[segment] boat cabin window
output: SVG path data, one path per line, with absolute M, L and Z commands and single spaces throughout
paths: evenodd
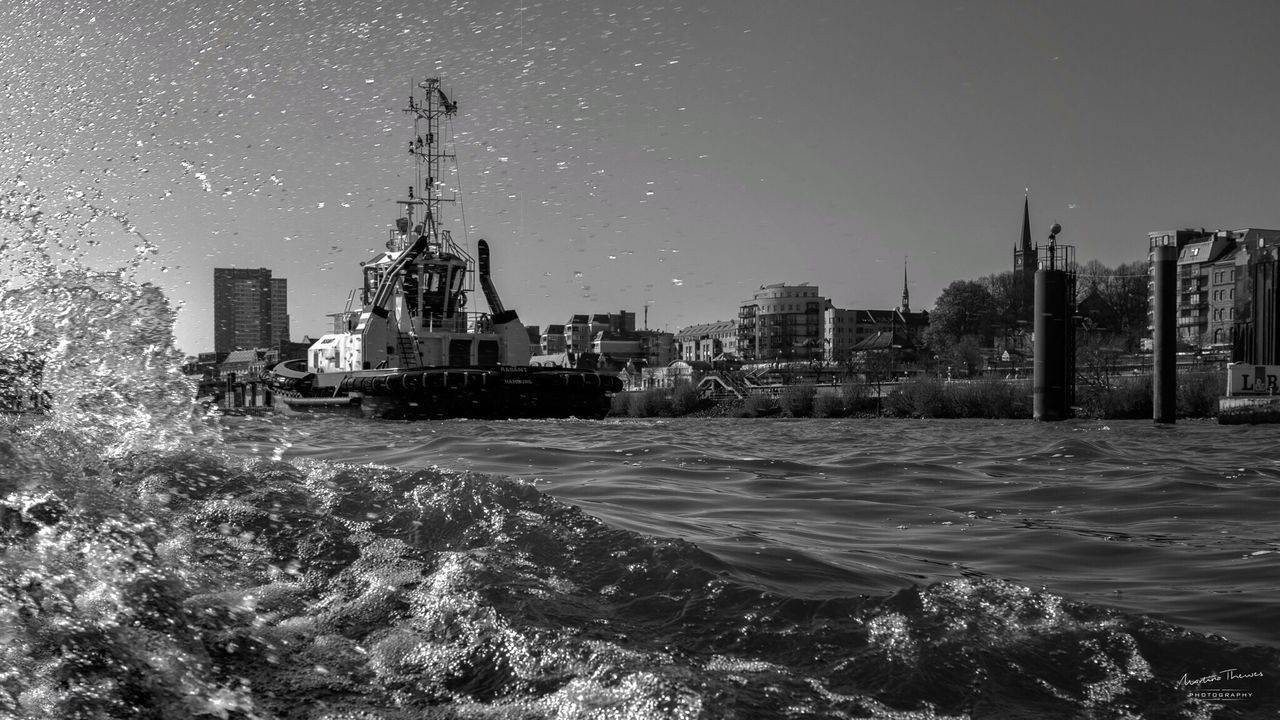
M 465 278 L 465 273 L 463 267 L 456 266 L 452 268 L 452 280 L 450 284 L 452 294 L 456 295 L 462 290 L 462 286 Z
M 427 264 L 422 267 L 422 279 L 419 291 L 414 294 L 421 304 L 413 310 L 421 309 L 421 315 L 442 318 L 451 316 L 460 309 L 457 300 L 465 278 L 465 268 L 459 265 L 449 264 Z
M 403 289 L 405 301 L 411 314 L 418 314 L 418 300 L 420 296 L 419 288 L 420 282 L 420 271 L 416 272 L 412 267 L 408 271 L 403 274 Z
M 369 265 L 364 267 L 364 284 L 362 304 L 367 305 L 372 302 L 379 286 L 384 273 L 382 267 L 378 266 Z

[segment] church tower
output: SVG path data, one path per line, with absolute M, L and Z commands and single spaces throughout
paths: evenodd
M 1032 243 L 1029 216 L 1029 194 L 1024 196 L 1024 213 L 1019 244 L 1015 246 L 1014 257 L 1014 283 L 1017 293 L 1018 311 L 1018 320 L 1030 324 L 1033 320 L 1035 276 L 1037 268 L 1037 249 Z
M 904 315 L 910 312 L 908 283 L 907 278 L 907 260 L 905 255 L 904 257 L 903 284 L 901 303 L 899 309 Z

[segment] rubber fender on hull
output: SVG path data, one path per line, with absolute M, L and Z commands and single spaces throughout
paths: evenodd
M 489 373 L 478 371 L 460 370 L 462 371 L 448 371 L 444 373 L 445 379 L 444 385 L 449 388 L 460 389 L 478 389 L 484 387 L 487 383 Z
M 287 398 L 282 398 L 282 401 L 288 406 L 298 408 L 333 408 L 351 406 L 360 404 L 360 398 L 352 396 L 340 396 L 338 397 Z

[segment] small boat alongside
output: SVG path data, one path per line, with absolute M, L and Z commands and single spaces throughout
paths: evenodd
M 477 241 L 474 258 L 442 225 L 441 206 L 459 201 L 456 197 L 443 197 L 440 169 L 442 160 L 453 157 L 442 148 L 441 120 L 454 114 L 458 104 L 446 96 L 437 77 L 418 83 L 406 111 L 414 116 L 414 137 L 408 148 L 416 163 L 416 180 L 405 199 L 397 201 L 401 212 L 390 229 L 385 251 L 362 264 L 363 283 L 339 318 L 340 326 L 308 347 L 306 359 L 282 362 L 264 372 L 263 378 L 273 392 L 276 406 L 297 413 L 348 413 L 387 419 L 496 418 L 601 418 L 608 412 L 612 395 L 623 388 L 620 378 L 596 369 L 591 355 L 577 358 L 577 367 L 532 367 L 529 335 L 514 309 L 504 307 L 490 273 L 490 248 L 484 240 Z M 467 310 L 468 301 L 478 284 L 489 312 Z

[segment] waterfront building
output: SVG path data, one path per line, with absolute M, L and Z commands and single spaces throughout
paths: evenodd
M 634 312 L 620 311 L 616 313 L 574 314 L 564 326 L 563 334 L 565 345 L 564 350 L 573 353 L 592 352 L 592 346 L 597 335 L 603 331 L 611 331 L 619 333 L 632 333 L 636 331 L 635 322 L 636 316 Z
M 1148 233 L 1150 264 L 1156 245 L 1172 244 L 1177 248 L 1176 317 L 1177 338 L 1181 343 L 1204 349 L 1230 349 L 1234 361 L 1265 363 L 1280 361 L 1280 313 L 1277 309 L 1275 264 L 1280 251 L 1280 231 L 1255 228 L 1242 228 L 1231 230 L 1189 229 Z M 1153 282 L 1148 282 L 1149 307 L 1154 289 Z
M 1208 266 L 1209 283 L 1207 290 L 1209 298 L 1208 309 L 1208 319 L 1204 345 L 1217 348 L 1228 348 L 1232 345 L 1236 318 L 1235 310 L 1236 296 L 1236 260 L 1241 254 L 1238 243 L 1224 251 L 1217 260 Z
M 549 324 L 542 333 L 539 340 L 540 354 L 547 355 L 562 353 L 566 351 L 565 325 L 561 324 Z
M 902 295 L 900 305 L 892 310 L 858 309 L 835 308 L 828 302 L 823 314 L 823 338 L 824 346 L 823 359 L 829 362 L 849 362 L 855 353 L 871 349 L 878 345 L 901 348 L 907 345 L 914 345 L 914 338 L 928 325 L 928 312 L 911 312 L 906 262 L 904 258 Z
M 270 278 L 271 311 L 271 330 L 270 347 L 277 347 L 290 340 L 287 294 L 287 280 L 283 278 Z
M 564 335 L 565 351 L 575 353 L 588 352 L 593 335 L 591 325 L 591 316 L 586 314 L 574 314 L 564 326 Z
M 825 339 L 824 360 L 838 362 L 849 358 L 855 346 L 867 336 L 866 324 L 859 321 L 866 311 L 860 310 L 829 307 L 824 310 L 824 335 Z
M 214 268 L 214 351 L 227 354 L 233 350 L 266 347 L 276 347 L 289 340 L 289 320 L 287 300 L 287 281 L 282 278 L 272 278 L 270 269 Z
M 1232 357 L 1233 361 L 1264 365 L 1280 365 L 1280 230 L 1253 230 L 1239 231 L 1235 261 L 1236 277 L 1236 322 L 1234 326 Z
M 722 357 L 738 357 L 738 327 L 735 321 L 729 320 L 691 325 L 681 329 L 674 336 L 676 358 L 685 361 L 698 361 L 709 362 Z
M 535 345 L 539 350 L 539 364 L 557 364 L 563 362 L 572 362 L 572 358 L 583 353 L 594 353 L 615 364 L 664 365 L 674 359 L 674 346 L 672 333 L 636 329 L 636 312 L 622 310 L 616 313 L 574 314 L 565 325 L 549 324 Z
M 824 330 L 827 341 L 824 359 L 831 362 L 848 362 L 856 352 L 885 347 L 914 347 L 916 339 L 928 324 L 928 311 L 912 312 L 901 307 L 891 310 L 859 309 L 847 309 L 828 307 L 824 314 Z M 904 296 L 904 307 L 909 307 Z
M 593 339 L 592 352 L 607 358 L 615 364 L 625 364 L 630 363 L 634 366 L 662 367 L 676 359 L 674 349 L 674 335 L 667 332 L 648 330 L 626 332 L 622 331 L 603 330 Z
M 1212 269 L 1226 254 L 1234 249 L 1234 239 L 1226 232 L 1218 232 L 1192 238 L 1178 249 L 1177 274 L 1176 330 L 1178 339 L 1186 344 L 1201 347 L 1210 344 L 1209 323 L 1210 295 L 1209 291 Z
M 824 351 L 823 312 L 831 303 L 819 295 L 818 287 L 803 283 L 794 286 L 780 283 L 762 286 L 750 299 L 740 304 L 738 328 L 738 353 L 745 362 L 804 361 L 821 359 Z
M 277 363 L 282 359 L 279 350 L 270 348 L 258 348 L 235 350 L 229 353 L 227 357 L 218 364 L 218 374 L 220 378 L 257 379 L 265 369 Z

